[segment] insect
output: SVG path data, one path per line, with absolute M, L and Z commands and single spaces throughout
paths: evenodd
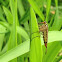
M 47 52 L 47 48 L 48 36 L 48 26 L 45 20 L 44 22 L 37 23 L 40 24 L 44 24 L 40 26 L 39 27 L 39 32 L 42 32 L 43 34 L 43 38 L 46 49 L 46 53 Z

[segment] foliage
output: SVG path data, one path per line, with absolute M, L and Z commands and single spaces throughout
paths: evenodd
M 61 19 L 62 15 L 61 10 L 62 12 L 61 0 L 4 0 L 6 1 L 2 0 L 0 2 L 1 3 L 0 6 L 0 62 L 57 62 L 61 60 L 62 58 L 62 56 L 59 56 L 59 53 L 62 49 L 62 17 Z M 41 21 L 46 21 L 48 25 L 48 31 L 49 29 L 48 35 L 48 39 L 47 54 L 45 54 L 45 52 L 46 48 L 45 48 L 43 39 L 41 33 L 39 33 L 38 21 L 39 22 L 43 22 Z

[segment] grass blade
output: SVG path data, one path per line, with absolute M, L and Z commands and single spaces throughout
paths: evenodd
M 40 30 L 38 29 L 37 20 L 36 20 L 36 16 L 35 16 L 34 10 L 32 8 L 30 8 L 30 13 L 31 13 L 31 21 L 30 21 L 30 26 L 31 28 L 30 31 L 31 31 L 31 45 L 30 45 L 31 47 L 30 47 L 30 62 L 42 62 L 42 46 L 41 46 L 41 40 L 40 40 L 40 37 L 36 37 L 36 36 L 40 36 L 40 34 L 39 33 L 32 34 L 32 33 L 37 32 Z M 35 37 L 36 37 L 36 38 Z
M 61 50 L 62 46 L 59 44 L 62 43 L 61 41 L 57 41 L 59 42 L 55 42 L 48 44 L 47 52 L 46 56 L 44 53 L 44 55 L 43 59 L 44 57 L 43 62 L 53 62 L 60 50 Z
M 3 16 L 3 12 L 1 6 L 0 8 L 0 18 L 2 21 L 6 21 L 4 17 Z
M 11 60 L 15 58 L 28 52 L 29 51 L 29 47 L 30 43 L 29 41 L 31 40 L 28 40 L 23 43 L 12 49 L 7 52 L 1 56 L 0 57 L 0 62 L 6 62 Z
M 62 22 L 62 20 L 59 19 L 59 15 L 58 4 L 58 0 L 55 0 L 56 9 L 56 13 L 55 17 L 54 22 L 51 29 L 54 30 L 60 30 Z
M 38 7 L 34 0 L 28 0 L 30 4 L 35 11 L 40 17 L 44 22 L 44 16 Z
M 28 38 L 29 40 L 29 37 L 25 30 L 21 27 L 17 26 L 17 33 L 21 35 L 21 36 L 27 40 Z
M 47 0 L 47 4 L 46 15 L 46 21 L 48 21 L 50 11 L 51 1 L 52 0 Z
M 17 47 L 17 1 L 16 0 L 14 1 L 15 0 L 10 0 L 10 5 L 13 17 L 13 25 L 11 31 L 10 37 L 8 43 L 9 41 L 8 46 L 8 50 L 9 50 L 15 47 L 16 45 Z M 16 58 L 11 61 L 9 62 L 17 62 L 17 58 Z
M 2 49 L 4 37 L 5 36 L 6 28 L 4 26 L 0 25 L 0 54 Z
M 22 4 L 22 0 L 17 0 L 18 6 L 19 13 L 22 18 L 25 13 L 24 8 Z
M 9 24 L 13 24 L 13 17 L 11 13 L 8 9 L 3 6 L 3 9 L 7 18 L 7 20 Z

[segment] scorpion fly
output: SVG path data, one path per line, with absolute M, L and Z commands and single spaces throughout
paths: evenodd
M 45 20 L 44 22 L 37 23 L 41 26 L 39 26 L 39 32 L 42 32 L 43 34 L 43 38 L 46 49 L 46 53 L 47 52 L 47 48 L 48 36 L 48 26 Z M 41 23 L 43 25 L 40 25 Z
M 46 21 L 38 23 L 39 27 L 39 32 L 42 32 L 43 34 L 43 38 L 46 49 L 46 53 L 47 52 L 47 48 L 48 36 L 48 23 L 47 25 Z M 35 36 L 38 37 L 40 36 Z M 36 33 L 35 31 L 34 33 Z M 42 24 L 42 25 L 41 26 L 41 24 Z M 33 33 L 32 32 L 32 34 L 33 34 Z

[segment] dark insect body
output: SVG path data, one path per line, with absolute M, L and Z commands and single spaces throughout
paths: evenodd
M 42 32 L 43 34 L 43 38 L 46 49 L 46 53 L 47 52 L 47 48 L 48 36 L 48 26 L 45 20 L 44 22 L 41 22 L 37 24 L 41 24 L 43 25 L 39 26 L 39 32 Z

